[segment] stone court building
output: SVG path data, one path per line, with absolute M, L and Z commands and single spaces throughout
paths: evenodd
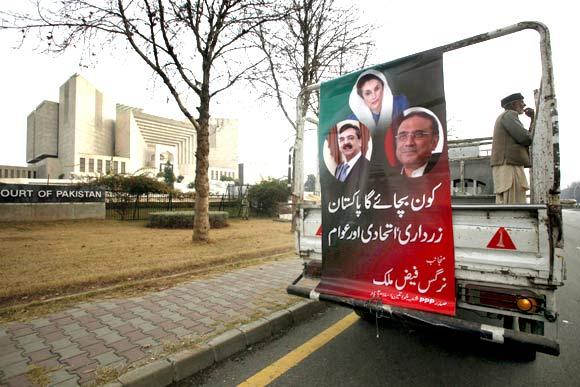
M 16 166 L 4 165 L 0 165 L 0 181 L 3 179 L 21 179 L 19 178 L 28 179 L 32 179 L 36 178 L 36 169 L 29 167 Z
M 27 118 L 27 147 L 28 177 L 73 179 L 109 173 L 129 174 L 158 173 L 166 162 L 172 163 L 175 176 L 183 176 L 183 185 L 195 180 L 195 164 L 196 132 L 190 123 L 147 114 L 140 109 L 118 104 L 80 75 L 74 74 L 60 87 L 59 102 L 43 101 Z M 210 123 L 210 180 L 220 180 L 222 175 L 238 179 L 238 121 L 231 119 L 212 119 Z M 10 172 L 6 169 L 0 171 L 0 178 L 5 177 L 2 172 Z

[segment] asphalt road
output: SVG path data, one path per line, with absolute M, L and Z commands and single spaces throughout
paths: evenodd
M 414 329 L 391 321 L 381 321 L 378 327 L 378 339 L 376 325 L 358 319 L 344 330 L 316 349 L 305 349 L 310 354 L 300 361 L 295 360 L 284 366 L 291 367 L 272 382 L 270 386 L 407 386 L 411 385 L 420 386 L 579 386 L 580 382 L 577 374 L 580 358 L 580 211 L 564 211 L 567 276 L 566 284 L 560 291 L 558 302 L 559 314 L 559 338 L 561 346 L 561 356 L 555 357 L 539 353 L 535 362 L 518 362 L 512 359 L 500 345 L 477 341 L 467 341 L 454 336 L 437 334 L 436 338 L 430 331 Z M 305 343 L 312 343 L 311 339 L 351 313 L 348 309 L 334 307 L 310 321 L 289 331 L 284 335 L 214 367 L 179 385 L 214 386 L 225 386 L 238 385 L 267 367 Z

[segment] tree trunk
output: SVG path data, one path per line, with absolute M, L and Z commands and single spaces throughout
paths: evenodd
M 306 90 L 304 93 L 299 95 L 300 100 L 296 120 L 296 133 L 294 147 L 293 170 L 292 193 L 292 217 L 291 230 L 293 233 L 298 225 L 298 205 L 303 202 L 304 182 L 303 176 L 304 170 L 303 166 L 304 160 L 303 146 L 304 128 L 304 122 L 301 118 L 307 113 L 308 102 L 311 92 Z
M 210 227 L 209 220 L 209 181 L 208 177 L 209 161 L 209 108 L 210 104 L 209 85 L 202 85 L 202 94 L 200 99 L 199 114 L 197 134 L 196 163 L 195 190 L 196 190 L 195 213 L 193 236 L 193 241 L 207 241 L 209 238 L 209 231 Z
M 137 219 L 137 213 L 139 205 L 139 201 L 140 195 L 136 195 L 136 197 L 134 205 L 133 214 L 132 219 L 135 220 Z

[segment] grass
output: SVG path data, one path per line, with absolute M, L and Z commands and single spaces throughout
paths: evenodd
M 0 289 L 0 307 L 4 307 L 112 286 L 138 282 L 144 280 L 227 264 L 237 265 L 256 258 L 292 251 L 293 239 L 288 223 L 273 222 L 269 219 L 243 220 L 230 220 L 230 227 L 210 231 L 210 241 L 206 243 L 191 243 L 192 230 L 154 229 L 145 227 L 145 221 L 129 222 L 109 220 L 97 221 L 93 220 L 27 223 L 0 223 L 0 281 L 3 285 Z
M 44 367 L 41 367 L 34 364 L 29 366 L 28 371 L 26 374 L 27 379 L 34 385 L 42 387 L 48 386 L 51 382 L 50 375 L 49 377 L 50 372 L 57 370 L 55 369 L 51 369 L 49 370 Z
M 96 368 L 95 373 L 95 379 L 91 385 L 94 386 L 100 386 L 114 381 L 120 376 L 128 371 L 130 369 L 125 365 L 120 365 L 118 366 L 106 366 L 102 367 L 100 366 Z

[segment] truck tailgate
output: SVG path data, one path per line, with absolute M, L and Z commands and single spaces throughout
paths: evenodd
M 531 277 L 542 282 L 550 280 L 550 246 L 548 245 L 547 210 L 545 206 L 528 205 L 508 206 L 487 205 L 483 206 L 473 205 L 458 205 L 453 207 L 454 240 L 455 244 L 456 278 L 463 279 L 488 281 L 518 285 L 526 285 Z

